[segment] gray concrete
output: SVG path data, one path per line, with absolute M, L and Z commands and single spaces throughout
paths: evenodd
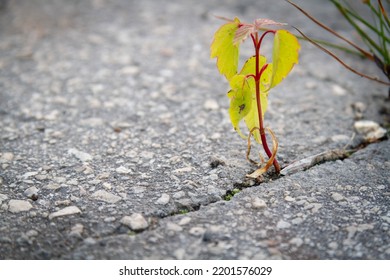
M 0 13 L 0 259 L 390 259 L 390 220 L 389 141 L 386 137 L 369 144 L 354 126 L 358 120 L 371 120 L 386 128 L 389 124 L 389 104 L 387 88 L 354 75 L 308 43 L 302 42 L 300 63 L 286 80 L 271 92 L 269 110 L 266 115 L 266 125 L 273 129 L 280 143 L 278 157 L 282 166 L 334 149 L 353 148 L 353 154 L 346 158 L 331 158 L 308 169 L 295 171 L 285 176 L 268 176 L 260 184 L 244 177 L 255 168 L 245 160 L 246 142 L 233 131 L 228 115 L 227 82 L 216 72 L 215 61 L 209 60 L 209 47 L 213 34 L 221 23 L 212 15 L 237 16 L 244 21 L 265 17 L 294 24 L 313 36 L 334 40 L 283 1 L 196 1 L 64 1 L 1 1 Z M 349 37 L 354 37 L 348 26 L 329 3 L 322 1 L 299 2 L 315 15 Z M 349 64 L 370 74 L 381 75 L 375 66 L 365 60 L 342 54 Z M 241 190 L 229 200 L 225 197 L 235 189 Z M 242 49 L 243 56 L 251 56 L 250 47 Z

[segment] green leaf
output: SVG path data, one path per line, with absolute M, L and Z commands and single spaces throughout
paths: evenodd
M 254 55 L 246 61 L 240 73 L 234 76 L 230 81 L 231 90 L 229 91 L 228 96 L 231 100 L 229 111 L 230 116 L 233 126 L 241 137 L 246 138 L 242 133 L 239 127 L 239 123 L 243 118 L 249 131 L 256 127 L 259 128 L 259 122 L 258 109 L 256 95 L 255 81 L 252 76 L 256 71 L 256 59 Z M 264 115 L 268 106 L 268 90 L 270 86 L 272 71 L 272 64 L 268 64 L 267 68 L 263 71 L 260 82 L 260 99 L 262 111 L 262 118 Z M 263 56 L 259 56 L 259 69 L 260 69 L 267 64 L 266 58 Z M 259 143 L 261 143 L 261 138 L 258 130 L 253 132 L 255 140 Z
M 272 53 L 273 65 L 271 88 L 275 86 L 281 82 L 288 74 L 290 72 L 294 65 L 298 63 L 298 55 L 300 46 L 296 37 L 292 34 L 286 30 L 278 30 L 275 34 L 274 38 L 273 55 Z
M 252 90 L 248 81 L 244 75 L 234 75 L 230 81 L 230 85 L 232 89 L 228 92 L 228 96 L 231 100 L 230 104 L 229 113 L 232 124 L 234 128 L 241 137 L 246 138 L 242 133 L 239 127 L 239 122 L 247 115 L 251 108 L 252 104 Z
M 217 58 L 217 67 L 220 73 L 225 76 L 228 80 L 237 74 L 238 63 L 239 55 L 239 44 L 234 44 L 233 41 L 236 32 L 239 27 L 240 23 L 239 19 L 235 17 L 234 21 L 226 23 L 219 28 L 214 35 L 214 39 L 212 43 L 210 48 L 211 52 L 211 58 Z

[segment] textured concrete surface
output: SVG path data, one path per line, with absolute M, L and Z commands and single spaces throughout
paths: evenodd
M 237 16 L 244 22 L 263 17 L 296 25 L 310 35 L 334 40 L 284 1 L 207 1 L 78 1 L 8 0 L 0 3 L 0 259 L 390 259 L 390 177 L 390 148 L 387 136 L 371 144 L 365 140 L 367 133 L 358 121 L 369 120 L 388 130 L 390 106 L 386 88 L 348 72 L 325 54 L 303 41 L 300 62 L 289 77 L 270 93 L 269 109 L 265 117 L 266 125 L 272 128 L 279 141 L 278 159 L 283 167 L 312 156 L 346 148 L 354 151 L 342 157 L 329 157 L 307 170 L 296 170 L 285 176 L 270 176 L 260 183 L 246 179 L 245 175 L 255 169 L 245 160 L 246 142 L 233 131 L 228 115 L 227 82 L 216 72 L 215 61 L 209 60 L 209 47 L 213 34 L 222 22 L 212 15 Z M 327 1 L 300 1 L 301 5 L 334 28 L 356 40 L 356 36 Z M 381 75 L 375 66 L 357 57 L 342 54 L 348 63 L 369 74 Z M 252 56 L 250 47 L 242 49 L 242 56 Z

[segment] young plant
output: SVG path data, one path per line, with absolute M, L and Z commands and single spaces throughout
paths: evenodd
M 246 175 L 252 178 L 256 178 L 260 176 L 268 170 L 270 166 L 274 166 L 276 173 L 280 173 L 280 166 L 275 156 L 278 148 L 278 143 L 271 129 L 264 126 L 264 115 L 267 109 L 268 103 L 268 96 L 270 89 L 276 86 L 286 77 L 293 67 L 298 61 L 298 54 L 300 47 L 297 38 L 287 30 L 273 30 L 265 28 L 271 25 L 276 26 L 286 25 L 285 24 L 266 19 L 256 19 L 253 24 L 243 23 L 237 18 L 233 20 L 229 20 L 216 31 L 211 47 L 211 58 L 217 58 L 217 67 L 220 73 L 225 76 L 229 83 L 231 88 L 227 94 L 230 101 L 229 115 L 233 126 L 239 135 L 248 141 L 247 159 L 251 162 L 260 165 L 249 158 L 251 146 L 251 137 L 253 136 L 256 142 L 262 145 L 269 159 L 265 165 L 251 174 Z M 250 36 L 254 49 L 254 56 L 250 57 L 244 64 L 239 73 L 238 71 L 239 57 L 239 51 L 240 45 Z M 260 53 L 262 44 L 264 39 L 268 35 L 274 35 L 273 43 L 272 62 L 267 62 L 267 58 Z M 243 118 L 249 131 L 249 135 L 245 136 L 241 131 L 239 125 Z M 267 143 L 266 131 L 271 135 L 273 143 L 272 153 Z

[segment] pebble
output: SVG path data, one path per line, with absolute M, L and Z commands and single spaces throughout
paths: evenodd
M 38 174 L 38 172 L 27 172 L 22 175 L 22 179 L 25 180 L 29 178 L 30 177 L 34 176 Z
M 74 148 L 72 148 L 68 150 L 68 153 L 74 156 L 78 159 L 83 162 L 87 161 L 91 161 L 93 159 L 92 155 L 89 154 L 85 152 L 80 151 Z
M 9 206 L 8 210 L 13 213 L 17 213 L 25 211 L 29 211 L 32 207 L 31 203 L 29 201 L 23 200 L 13 200 L 13 199 L 9 201 Z
M 34 187 L 30 187 L 24 191 L 24 195 L 28 198 L 29 198 L 35 201 L 36 200 L 38 199 L 38 190 L 37 188 L 33 186 Z
M 296 218 L 292 220 L 291 221 L 292 224 L 297 225 L 302 223 L 303 222 L 303 218 L 299 217 Z
M 172 222 L 168 222 L 166 225 L 166 229 L 169 231 L 171 231 L 178 232 L 183 230 L 181 226 L 177 224 Z
M 189 231 L 190 234 L 194 236 L 199 236 L 203 235 L 206 231 L 206 229 L 201 227 L 192 227 Z
M 335 192 L 331 194 L 332 199 L 337 202 L 341 201 L 346 200 L 345 197 L 338 193 Z
M 96 244 L 96 240 L 92 237 L 87 237 L 87 238 L 83 240 L 83 243 L 87 245 L 90 245 L 91 246 Z
M 251 204 L 253 209 L 262 209 L 267 207 L 267 205 L 265 201 L 257 197 L 253 198 L 252 199 Z
M 156 201 L 157 204 L 164 205 L 168 204 L 170 200 L 170 196 L 169 195 L 164 193 L 165 194 L 162 194 L 160 198 Z
M 355 130 L 359 133 L 363 135 L 364 135 L 365 140 L 370 141 L 374 141 L 383 138 L 386 134 L 388 132 L 377 123 L 373 121 L 367 120 L 366 120 L 355 121 L 354 126 Z
M 122 174 L 128 174 L 132 172 L 132 170 L 127 168 L 123 166 L 121 166 L 117 168 L 116 171 L 117 173 Z
M 4 201 L 8 199 L 8 196 L 4 194 L 0 194 L 0 204 Z
M 69 206 L 71 203 L 72 202 L 68 199 L 63 200 L 55 201 L 54 204 L 56 206 Z
M 330 249 L 335 250 L 339 247 L 338 246 L 337 242 L 333 241 L 329 243 L 328 246 Z
M 297 237 L 292 238 L 289 242 L 289 243 L 298 247 L 300 247 L 304 242 L 301 238 Z
M 49 219 L 51 220 L 51 219 L 59 217 L 64 216 L 70 215 L 77 214 L 81 213 L 81 211 L 78 207 L 74 206 L 68 206 L 58 211 L 54 212 L 49 215 Z
M 209 100 L 206 100 L 204 104 L 204 108 L 208 110 L 217 110 L 219 109 L 219 105 L 216 100 L 212 99 L 207 99 Z
M 345 89 L 342 87 L 336 84 L 335 83 L 332 87 L 332 91 L 334 95 L 339 96 L 343 96 L 347 93 L 346 89 Z
M 173 173 L 179 174 L 184 173 L 190 172 L 194 169 L 192 167 L 188 166 L 189 167 L 185 167 L 173 170 Z
M 295 198 L 292 197 L 287 195 L 287 196 L 284 197 L 284 200 L 288 202 L 291 202 L 295 201 Z
M 72 236 L 78 237 L 81 238 L 81 236 L 84 230 L 84 226 L 82 224 L 78 223 L 76 224 L 72 227 L 70 232 L 69 235 Z
M 191 219 L 190 217 L 185 217 L 183 218 L 177 223 L 181 226 L 185 225 L 189 223 L 190 223 Z
M 286 229 L 291 227 L 291 224 L 283 220 L 281 220 L 277 223 L 276 227 L 279 229 Z
M 135 213 L 130 216 L 124 216 L 120 221 L 120 223 L 127 226 L 132 230 L 137 231 L 146 229 L 149 226 L 148 223 L 141 213 Z
M 26 237 L 31 238 L 38 236 L 39 233 L 37 233 L 39 232 L 33 229 L 32 229 L 30 230 L 25 233 Z
M 92 198 L 94 199 L 103 201 L 109 203 L 116 203 L 122 199 L 120 196 L 115 195 L 103 190 L 98 190 L 92 194 Z
M 0 158 L 0 162 L 11 162 L 14 158 L 14 154 L 9 152 L 6 152 L 2 154 Z
M 365 103 L 361 102 L 356 102 L 351 105 L 353 110 L 354 110 L 355 117 L 356 119 L 360 119 L 363 118 L 364 112 L 366 111 L 367 107 Z
M 184 248 L 180 248 L 176 250 L 175 250 L 173 254 L 174 254 L 175 258 L 175 259 L 179 260 L 183 260 L 185 256 L 186 252 Z

